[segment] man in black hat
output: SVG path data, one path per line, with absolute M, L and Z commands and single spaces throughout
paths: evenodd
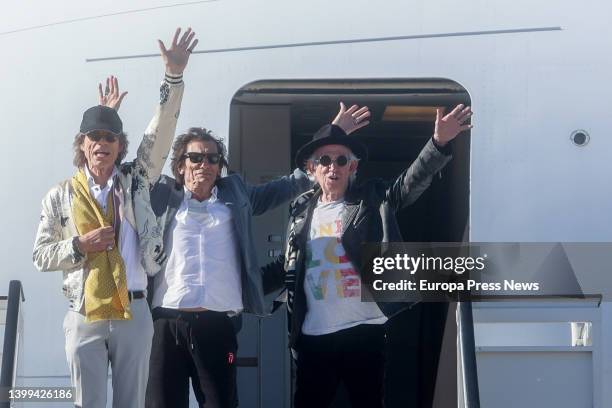
M 316 183 L 315 188 L 296 199 L 291 208 L 285 256 L 277 262 L 264 268 L 265 289 L 270 292 L 284 280 L 286 286 L 290 327 L 290 344 L 297 357 L 295 408 L 328 407 L 333 401 L 338 384 L 343 381 L 353 407 L 379 408 L 384 406 L 383 393 L 385 337 L 384 322 L 408 304 L 361 302 L 361 264 L 360 247 L 363 242 L 398 242 L 402 240 L 395 214 L 398 210 L 413 203 L 430 184 L 432 179 L 451 159 L 448 143 L 472 125 L 465 124 L 472 114 L 470 107 L 459 105 L 444 117 L 442 108 L 437 110 L 434 134 L 413 164 L 391 184 L 370 180 L 355 186 L 354 179 L 359 162 L 367 160 L 367 148 L 355 137 L 347 137 L 341 126 L 327 125 L 320 129 L 311 141 L 297 152 L 297 166 L 304 166 Z M 358 123 L 362 118 L 354 115 L 344 118 Z
M 153 327 L 151 315 L 145 297 L 148 276 L 158 272 L 164 260 L 161 232 L 150 204 L 149 190 L 159 177 L 174 135 L 183 92 L 182 76 L 191 52 L 197 43 L 190 28 L 179 38 L 181 29 L 177 29 L 172 44 L 168 49 L 159 41 L 166 72 L 160 91 L 160 101 L 154 117 L 147 128 L 134 162 L 122 163 L 127 151 L 127 139 L 117 111 L 126 92 L 120 93 L 116 77 L 109 77 L 104 94 L 100 85 L 100 104 L 85 111 L 79 131 L 74 140 L 74 163 L 77 168 L 76 175 L 52 188 L 43 200 L 43 207 L 33 252 L 34 265 L 41 271 L 63 270 L 63 290 L 69 301 L 69 310 L 64 318 L 65 348 L 75 392 L 74 399 L 76 407 L 105 408 L 107 404 L 108 365 L 112 366 L 113 407 L 144 407 Z

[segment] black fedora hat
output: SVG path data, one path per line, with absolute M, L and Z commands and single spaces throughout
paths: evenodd
M 122 134 L 122 122 L 116 110 L 102 105 L 98 105 L 88 109 L 84 112 L 80 128 L 80 132 L 84 134 L 98 130 L 102 130 L 110 132 L 116 135 Z
M 366 161 L 368 156 L 367 147 L 354 136 L 348 136 L 339 126 L 327 124 L 317 131 L 310 142 L 304 145 L 297 151 L 296 158 L 296 163 L 297 167 L 302 168 L 306 162 L 310 157 L 319 147 L 332 144 L 343 145 L 349 148 L 360 161 Z

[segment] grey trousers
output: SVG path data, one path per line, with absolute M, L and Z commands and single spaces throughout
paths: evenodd
M 69 310 L 64 319 L 64 330 L 66 338 L 65 349 L 71 373 L 72 384 L 75 389 L 75 405 L 84 408 L 105 408 L 107 401 L 108 369 L 109 363 L 112 371 L 113 408 L 144 408 L 153 330 L 152 318 L 146 299 L 134 299 L 131 304 L 132 320 L 110 320 L 87 323 L 83 314 Z

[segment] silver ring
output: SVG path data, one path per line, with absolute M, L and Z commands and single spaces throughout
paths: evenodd
M 107 248 L 107 251 L 111 251 L 113 248 L 112 244 L 111 246 L 110 244 Z
M 359 124 L 359 120 L 355 117 L 353 117 L 353 122 L 356 126 L 357 125 Z

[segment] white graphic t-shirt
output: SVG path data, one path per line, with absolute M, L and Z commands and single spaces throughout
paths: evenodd
M 335 332 L 362 324 L 380 324 L 385 323 L 387 319 L 375 302 L 361 302 L 361 278 L 347 257 L 341 241 L 342 231 L 342 215 L 346 210 L 346 206 L 343 200 L 327 203 L 319 202 L 314 211 L 309 236 L 306 248 L 306 272 L 304 282 L 304 290 L 306 294 L 308 308 L 302 328 L 302 332 L 307 335 L 321 335 Z

